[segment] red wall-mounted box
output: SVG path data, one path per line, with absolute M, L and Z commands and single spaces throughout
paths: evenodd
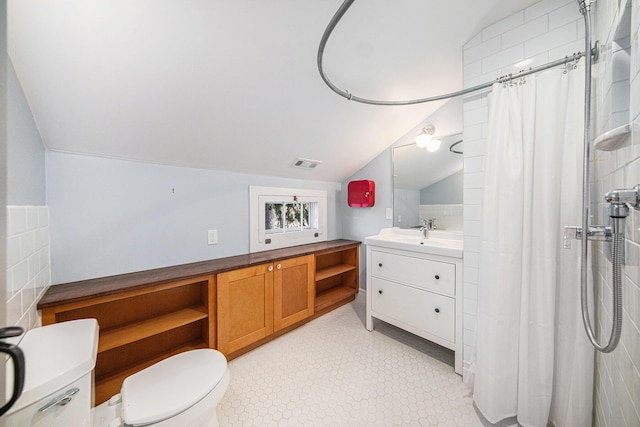
M 358 181 L 351 181 L 348 185 L 348 205 L 351 207 L 370 207 L 375 205 L 375 182 L 371 180 L 360 180 Z

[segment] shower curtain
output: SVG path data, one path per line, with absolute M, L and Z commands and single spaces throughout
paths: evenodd
M 479 275 L 477 347 L 474 398 L 477 407 L 488 420 L 494 423 L 506 418 L 516 417 L 520 425 L 546 427 L 549 421 L 558 427 L 591 427 L 593 366 L 593 351 L 582 329 L 579 292 L 579 242 L 573 240 L 571 249 L 563 249 L 563 226 L 580 224 L 584 83 L 583 72 L 561 68 L 550 70 L 506 84 L 495 84 L 489 102 L 488 140 L 485 164 Z

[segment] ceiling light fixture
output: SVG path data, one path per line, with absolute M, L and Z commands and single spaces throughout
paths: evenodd
M 434 138 L 433 135 L 435 131 L 435 127 L 432 125 L 428 125 L 422 129 L 422 133 L 415 138 L 415 142 L 418 147 L 427 149 L 427 151 L 434 152 L 438 150 L 442 141 Z

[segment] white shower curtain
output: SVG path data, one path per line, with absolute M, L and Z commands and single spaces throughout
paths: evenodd
M 591 427 L 593 352 L 581 327 L 579 288 L 579 241 L 572 241 L 572 249 L 563 249 L 563 226 L 580 224 L 583 121 L 584 74 L 580 69 L 567 72 L 563 68 L 549 70 L 527 78 L 524 84 L 517 80 L 507 85 L 495 84 L 491 93 L 483 202 L 479 277 L 477 346 L 474 400 L 478 408 L 488 420 L 494 423 L 515 416 L 521 425 L 546 427 L 549 421 L 558 427 Z

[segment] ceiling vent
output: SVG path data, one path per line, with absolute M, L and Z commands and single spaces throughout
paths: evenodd
M 307 159 L 301 158 L 297 158 L 290 167 L 304 169 L 315 169 L 321 162 L 322 161 Z

